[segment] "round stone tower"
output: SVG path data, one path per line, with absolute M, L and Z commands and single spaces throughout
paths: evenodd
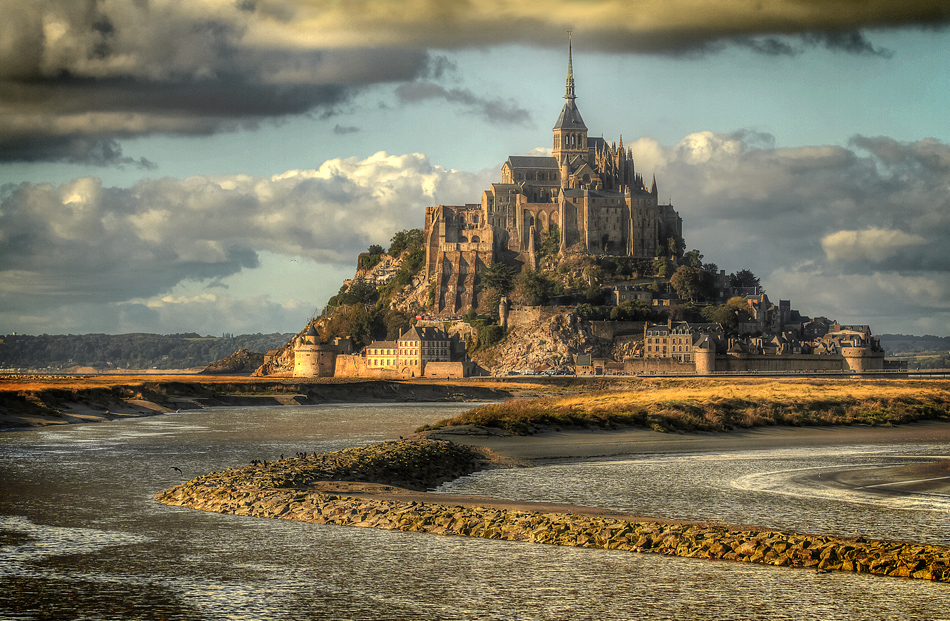
M 698 345 L 694 350 L 695 371 L 697 375 L 707 375 L 713 373 L 716 369 L 716 349 L 715 344 L 707 335 Z
M 312 324 L 304 336 L 298 338 L 294 350 L 294 366 L 293 377 L 315 377 L 319 376 L 320 366 L 319 362 L 320 356 L 318 355 L 320 352 L 319 337 L 313 325 Z

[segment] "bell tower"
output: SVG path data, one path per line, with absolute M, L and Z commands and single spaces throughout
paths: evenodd
M 567 180 L 565 172 L 565 166 L 570 171 L 576 167 L 578 156 L 585 162 L 588 158 L 587 134 L 588 130 L 576 106 L 572 60 L 572 40 L 569 33 L 569 55 L 568 70 L 566 82 L 565 103 L 553 129 L 553 146 L 552 155 L 557 159 L 561 172 L 561 187 L 566 188 Z

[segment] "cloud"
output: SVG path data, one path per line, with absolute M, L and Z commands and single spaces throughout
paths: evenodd
M 891 261 L 897 256 L 905 252 L 924 248 L 927 244 L 925 238 L 920 235 L 910 234 L 900 230 L 892 230 L 876 228 L 871 228 L 864 230 L 843 230 L 828 234 L 821 239 L 821 245 L 829 261 L 856 262 L 865 261 L 876 263 Z
M 331 44 L 344 46 L 360 40 L 362 44 L 386 47 L 407 46 L 447 49 L 507 44 L 562 45 L 565 31 L 572 30 L 584 39 L 587 48 L 610 53 L 688 54 L 709 53 L 733 44 L 750 47 L 764 53 L 794 54 L 806 47 L 818 46 L 849 53 L 887 55 L 868 41 L 862 31 L 895 28 L 923 28 L 946 27 L 950 21 L 950 6 L 928 0 L 847 2 L 816 0 L 773 0 L 766 2 L 723 0 L 717 2 L 624 0 L 526 0 L 514 3 L 503 0 L 448 3 L 441 0 L 370 0 L 358 3 L 327 3 L 320 0 L 298 0 L 284 4 L 292 8 L 293 18 L 281 24 L 286 36 L 304 38 L 312 31 L 322 32 Z
M 264 122 L 304 113 L 327 118 L 340 113 L 364 90 L 378 84 L 399 84 L 403 103 L 440 99 L 491 122 L 528 124 L 527 111 L 511 101 L 483 96 L 464 88 L 446 88 L 425 80 L 439 80 L 458 70 L 451 60 L 435 51 L 503 45 L 563 46 L 565 30 L 575 30 L 589 51 L 697 56 L 736 45 L 769 55 L 793 55 L 815 46 L 856 54 L 889 55 L 868 40 L 864 31 L 894 28 L 945 28 L 950 20 L 950 6 L 928 0 L 845 2 L 783 0 L 761 3 L 733 0 L 700 4 L 690 0 L 659 2 L 616 0 L 542 0 L 445 3 L 441 0 L 375 0 L 329 3 L 322 0 L 204 0 L 196 3 L 177 0 L 47 0 L 40 2 L 0 1 L 0 99 L 4 121 L 0 128 L 0 162 L 54 161 L 105 166 L 152 166 L 146 159 L 124 155 L 119 140 L 148 135 L 196 135 L 252 129 Z
M 396 90 L 397 97 L 401 103 L 415 103 L 426 100 L 437 99 L 461 105 L 472 113 L 490 123 L 509 125 L 525 125 L 530 126 L 530 114 L 526 109 L 518 107 L 514 101 L 497 98 L 490 99 L 477 96 L 471 90 L 458 88 L 448 89 L 430 82 L 415 82 L 400 85 Z
M 336 124 L 333 130 L 333 133 L 339 135 L 344 135 L 353 133 L 357 133 L 361 131 L 359 127 L 353 126 L 343 126 L 339 124 Z
M 144 180 L 129 188 L 106 188 L 95 178 L 81 178 L 65 184 L 8 184 L 0 189 L 0 326 L 25 331 L 24 325 L 81 325 L 81 309 L 94 309 L 105 318 L 123 309 L 117 327 L 160 315 L 169 326 L 175 309 L 189 309 L 189 320 L 200 315 L 199 309 L 222 309 L 231 292 L 223 287 L 239 275 L 262 271 L 263 256 L 305 257 L 317 263 L 351 266 L 354 256 L 374 242 L 385 246 L 396 230 L 421 227 L 426 205 L 472 203 L 497 176 L 497 170 L 469 173 L 441 168 L 420 154 L 391 155 L 382 152 L 365 159 L 330 159 L 314 170 L 292 170 L 270 177 L 242 175 Z M 932 138 L 906 143 L 886 137 L 855 136 L 847 146 L 777 147 L 769 134 L 746 130 L 730 133 L 696 132 L 667 147 L 648 137 L 629 143 L 639 172 L 648 180 L 655 173 L 662 202 L 670 196 L 683 218 L 685 242 L 728 271 L 753 269 L 773 299 L 788 299 L 804 313 L 870 324 L 878 332 L 925 332 L 950 335 L 950 145 Z
M 685 137 L 676 145 L 666 147 L 647 137 L 630 144 L 639 171 L 647 178 L 655 171 L 661 200 L 671 196 L 684 221 L 684 236 L 689 248 L 698 248 L 713 262 L 730 271 L 746 268 L 756 271 L 773 297 L 791 298 L 794 306 L 805 312 L 858 320 L 862 316 L 878 317 L 883 326 L 909 325 L 912 319 L 930 318 L 928 325 L 940 324 L 940 334 L 950 332 L 950 268 L 950 145 L 931 138 L 905 143 L 885 137 L 854 136 L 847 147 L 823 145 L 776 149 L 771 135 L 749 131 L 728 133 L 698 132 Z
M 55 0 L 27 3 L 2 0 L 4 20 L 0 21 L 0 99 L 4 120 L 0 128 L 0 161 L 57 161 L 95 165 L 131 165 L 149 168 L 150 162 L 125 156 L 117 140 L 151 134 L 201 135 L 256 127 L 261 121 L 306 113 L 325 117 L 334 115 L 357 93 L 373 84 L 407 81 L 448 70 L 445 62 L 420 49 L 327 46 L 312 32 L 309 42 L 260 35 L 261 29 L 282 18 L 268 3 L 209 0 L 204 2 L 101 0 Z
M 289 171 L 272 177 L 237 176 L 146 179 L 129 188 L 104 187 L 97 178 L 81 178 L 65 184 L 6 184 L 0 190 L 0 321 L 67 305 L 125 303 L 131 300 L 160 298 L 181 283 L 220 284 L 221 279 L 259 267 L 261 252 L 310 258 L 317 262 L 351 265 L 356 254 L 373 242 L 386 246 L 395 231 L 422 226 L 426 205 L 469 201 L 486 187 L 491 175 L 466 173 L 434 166 L 421 154 L 393 155 L 381 152 L 367 159 L 346 158 L 326 161 L 318 169 Z

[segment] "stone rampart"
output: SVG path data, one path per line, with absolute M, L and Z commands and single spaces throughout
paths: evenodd
M 366 364 L 366 359 L 359 355 L 338 355 L 336 358 L 334 376 L 338 378 L 398 379 L 408 377 L 407 374 L 395 369 L 369 368 Z
M 512 307 L 509 311 L 508 326 L 513 327 L 529 324 L 538 321 L 551 319 L 553 317 L 565 313 L 572 312 L 576 309 L 571 306 L 524 306 L 522 307 Z
M 466 364 L 462 362 L 429 362 L 425 364 L 424 377 L 429 378 L 460 378 L 467 377 L 467 373 Z
M 624 372 L 630 374 L 640 374 L 642 375 L 680 373 L 691 374 L 696 373 L 696 368 L 695 363 L 689 362 L 680 362 L 671 358 L 627 358 L 624 363 Z
M 847 369 L 844 358 L 839 355 L 793 354 L 766 355 L 750 354 L 730 354 L 723 356 L 717 356 L 715 370 L 719 372 L 813 372 L 829 372 L 842 371 Z
M 883 370 L 885 366 L 884 358 L 886 354 L 882 351 L 873 351 L 868 347 L 843 347 L 841 351 L 847 369 L 856 373 L 860 373 Z

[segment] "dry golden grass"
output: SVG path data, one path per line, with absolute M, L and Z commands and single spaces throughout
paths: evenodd
M 110 388 L 126 386 L 141 386 L 145 384 L 188 383 L 213 384 L 220 383 L 247 383 L 260 382 L 261 378 L 225 376 L 172 374 L 165 375 L 153 374 L 131 375 L 117 374 L 115 375 L 28 375 L 0 376 L 0 392 L 34 392 L 46 390 L 77 390 L 93 388 Z
M 846 425 L 851 424 L 890 425 L 929 419 L 950 419 L 950 381 L 891 381 L 832 380 L 698 379 L 694 380 L 644 380 L 630 385 L 631 389 L 619 391 L 601 391 L 569 396 L 520 399 L 473 409 L 455 418 L 440 421 L 431 428 L 465 424 L 502 428 L 515 433 L 528 433 L 540 426 L 593 426 L 636 425 L 663 431 L 725 431 L 730 429 L 774 425 Z

